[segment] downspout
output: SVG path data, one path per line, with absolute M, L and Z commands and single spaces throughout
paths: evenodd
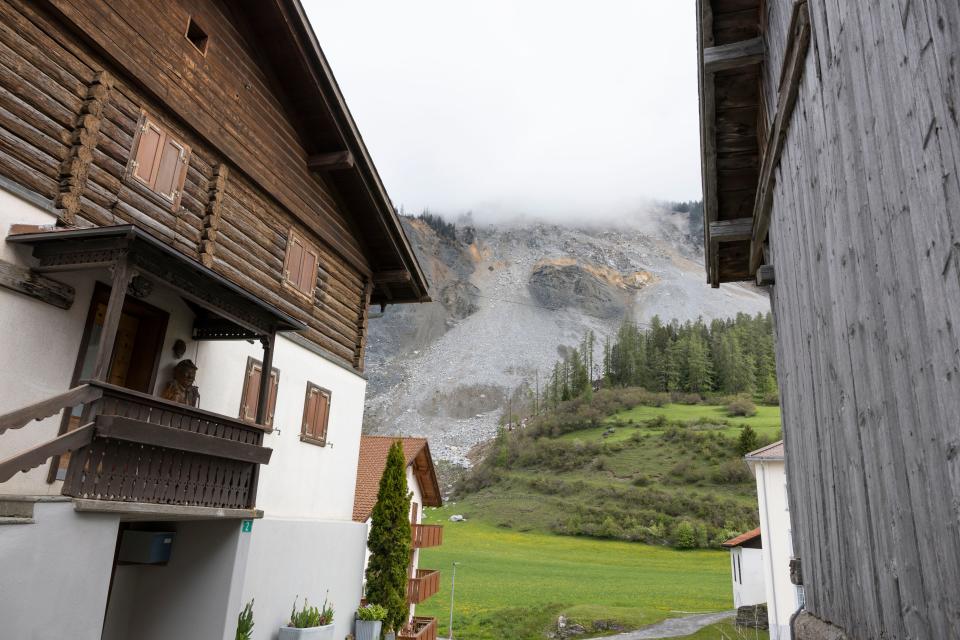
M 790 639 L 788 640 L 793 640 L 796 636 L 795 629 L 796 621 L 800 614 L 805 608 L 805 604 L 800 604 L 797 609 L 791 616 L 789 622 Z
M 776 640 L 782 640 L 779 636 L 779 632 L 775 578 L 773 568 L 773 540 L 770 533 L 771 532 L 769 516 L 770 506 L 768 492 L 768 483 L 766 475 L 766 462 L 760 462 L 761 473 L 763 485 L 764 504 L 766 508 L 764 510 L 764 527 L 766 534 L 764 537 L 768 542 L 770 549 L 766 563 L 768 576 L 773 602 L 768 604 L 768 610 L 772 603 L 773 620 L 778 624 L 770 626 L 776 626 L 777 630 L 777 636 Z

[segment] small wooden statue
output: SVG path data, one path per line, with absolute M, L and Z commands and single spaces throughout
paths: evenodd
M 170 401 L 194 407 L 199 405 L 199 389 L 194 384 L 198 367 L 190 359 L 183 359 L 174 367 L 173 378 L 166 386 L 161 393 L 161 397 Z

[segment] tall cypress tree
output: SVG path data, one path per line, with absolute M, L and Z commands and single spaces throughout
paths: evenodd
M 372 522 L 367 544 L 371 554 L 366 573 L 367 584 L 366 593 L 368 602 L 383 606 L 389 611 L 384 623 L 387 628 L 399 629 L 406 623 L 409 610 L 407 599 L 408 567 L 411 549 L 410 500 L 406 479 L 406 465 L 401 442 L 397 440 L 390 448 L 385 469 L 380 482 L 377 502 L 372 512 Z

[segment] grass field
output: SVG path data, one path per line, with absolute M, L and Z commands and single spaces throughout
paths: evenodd
M 726 407 L 717 405 L 703 405 L 667 404 L 660 407 L 641 405 L 611 416 L 606 420 L 610 424 L 633 423 L 638 426 L 647 421 L 661 416 L 669 421 L 678 422 L 715 421 L 722 428 L 710 429 L 733 437 L 738 436 L 742 427 L 749 424 L 760 436 L 773 438 L 781 428 L 780 408 L 776 406 L 757 406 L 757 414 L 749 417 L 728 417 Z M 628 439 L 635 430 L 629 427 L 620 427 L 610 436 L 603 438 L 603 434 L 608 427 L 600 427 L 575 431 L 561 437 L 565 440 L 605 440 L 609 442 L 615 442 Z M 660 433 L 655 429 L 646 429 L 652 433 Z
M 447 635 L 452 562 L 458 561 L 454 626 L 458 640 L 542 640 L 544 632 L 561 613 L 591 629 L 593 620 L 614 620 L 632 629 L 688 612 L 717 611 L 732 608 L 728 552 L 711 550 L 679 551 L 657 546 L 505 530 L 477 520 L 455 523 L 446 521 L 450 514 L 459 512 L 456 505 L 425 512 L 426 521 L 444 524 L 444 545 L 421 552 L 420 567 L 441 569 L 441 591 L 416 609 L 418 614 L 438 617 L 441 635 Z

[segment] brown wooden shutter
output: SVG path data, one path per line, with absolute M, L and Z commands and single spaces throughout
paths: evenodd
M 239 416 L 241 420 L 255 421 L 257 411 L 259 391 L 262 370 L 259 362 L 251 358 L 248 360 L 243 389 Z
M 329 410 L 330 398 L 327 393 L 321 392 L 319 396 L 319 403 L 316 422 L 314 430 L 315 436 L 320 443 L 325 445 L 329 415 Z
M 329 392 L 312 383 L 308 382 L 306 392 L 301 440 L 306 440 L 321 445 L 325 445 L 329 415 L 330 396 Z
M 315 437 L 316 420 L 319 407 L 320 395 L 319 389 L 308 383 L 305 401 L 304 414 L 302 428 L 302 434 L 308 437 Z
M 317 272 L 319 256 L 317 251 L 310 246 L 306 245 L 303 250 L 303 260 L 298 288 L 304 293 L 312 297 Z
M 304 248 L 302 242 L 295 236 L 291 235 L 288 242 L 286 271 L 285 276 L 286 281 L 298 289 L 302 271 L 303 256 Z
M 419 506 L 417 502 L 411 502 L 411 521 L 410 519 L 411 524 L 417 524 L 418 520 L 418 516 Z
M 271 372 L 271 380 L 268 398 L 268 407 L 265 418 L 265 425 L 269 427 L 273 427 L 278 390 L 279 380 L 279 373 L 275 368 Z
M 140 126 L 132 169 L 132 175 L 143 183 L 152 188 L 155 182 L 159 166 L 160 157 L 166 137 L 162 130 L 144 116 Z
M 181 188 L 181 177 L 185 168 L 186 150 L 184 146 L 170 137 L 166 137 L 161 150 L 159 164 L 154 189 L 157 193 L 172 201 L 176 200 Z

